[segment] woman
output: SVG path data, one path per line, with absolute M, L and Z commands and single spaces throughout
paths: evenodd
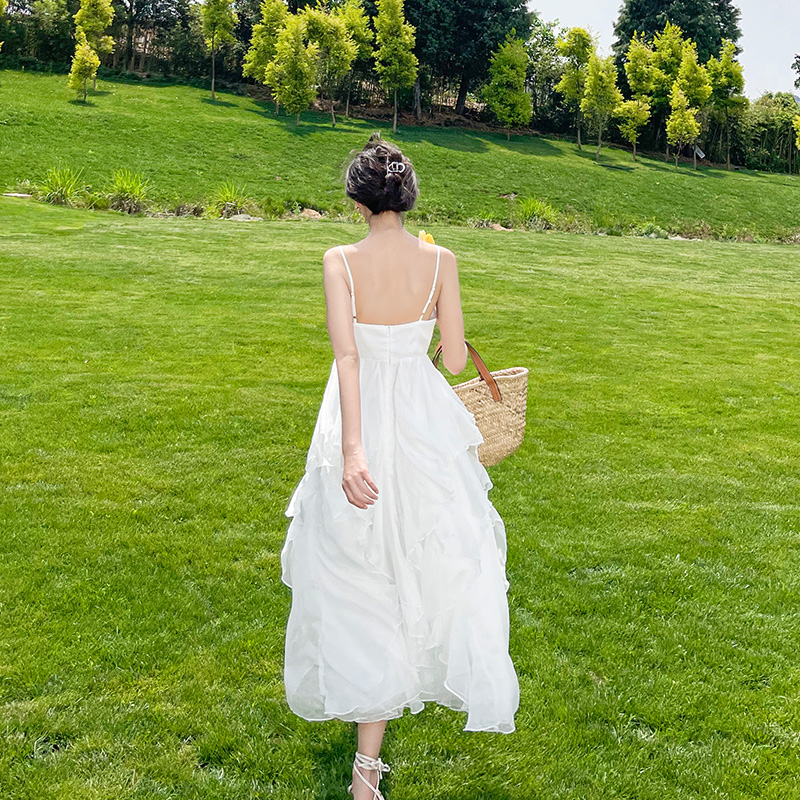
M 409 711 L 418 714 L 429 700 L 468 714 L 464 730 L 512 733 L 519 700 L 518 680 L 509 654 L 505 527 L 488 496 L 492 483 L 476 452 L 483 439 L 473 417 L 426 354 L 438 321 L 445 367 L 455 375 L 464 369 L 467 357 L 456 259 L 450 250 L 420 240 L 404 229 L 403 213 L 415 206 L 419 184 L 412 164 L 398 148 L 374 134 L 346 167 L 346 192 L 369 225 L 369 235 L 352 246 L 330 248 L 322 259 L 328 330 L 334 358 L 301 479 L 285 512 L 291 520 L 282 554 L 282 579 L 293 591 L 286 636 L 284 678 L 288 703 L 294 712 L 306 720 L 341 719 L 357 723 L 358 743 L 350 789 L 356 800 L 380 800 L 379 779 L 389 768 L 379 756 L 387 721 Z

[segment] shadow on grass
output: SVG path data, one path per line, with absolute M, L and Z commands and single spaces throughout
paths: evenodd
M 209 97 L 203 97 L 205 98 L 200 98 L 200 102 L 214 106 L 234 108 L 238 108 L 239 105 L 225 100 L 213 99 Z

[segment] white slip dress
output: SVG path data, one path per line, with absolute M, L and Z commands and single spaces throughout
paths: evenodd
M 306 720 L 382 721 L 421 711 L 428 700 L 467 714 L 464 730 L 512 733 L 519 702 L 519 683 L 509 652 L 505 525 L 487 495 L 493 484 L 476 451 L 483 438 L 473 416 L 428 355 L 436 318 L 423 319 L 437 284 L 440 251 L 439 246 L 432 289 L 419 319 L 398 325 L 357 322 L 353 279 L 343 248 L 339 248 L 349 276 L 354 329 L 359 358 L 363 447 L 370 473 L 380 492 L 374 503 L 363 510 L 349 502 L 342 487 L 341 413 L 337 366 L 333 360 L 303 472 L 284 514 L 291 519 L 281 555 L 282 581 L 293 590 L 285 641 L 284 685 L 289 708 Z

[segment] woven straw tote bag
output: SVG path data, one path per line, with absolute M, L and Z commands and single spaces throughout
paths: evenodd
M 479 459 L 484 466 L 490 466 L 498 463 L 517 449 L 523 440 L 525 430 L 527 387 L 529 369 L 524 367 L 514 367 L 490 372 L 474 347 L 465 341 L 469 353 L 479 373 L 478 377 L 451 387 L 473 415 L 485 441 L 477 447 Z M 438 368 L 438 360 L 443 348 L 440 341 L 432 358 L 434 366 Z

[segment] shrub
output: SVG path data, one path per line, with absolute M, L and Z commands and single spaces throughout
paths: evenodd
M 211 198 L 209 210 L 214 210 L 221 217 L 226 218 L 243 213 L 247 213 L 253 204 L 252 200 L 245 194 L 244 190 L 236 186 L 233 182 L 229 180 L 223 183 L 217 190 Z
M 149 186 L 148 182 L 139 174 L 127 169 L 115 170 L 112 176 L 111 183 L 107 196 L 110 208 L 129 214 L 139 213 L 145 210 L 147 206 L 147 193 Z
M 82 170 L 75 172 L 71 167 L 50 167 L 43 180 L 36 185 L 34 193 L 38 198 L 52 204 L 65 205 L 74 205 L 82 190 L 81 180 Z
M 558 227 L 558 212 L 547 202 L 534 197 L 524 197 L 517 200 L 516 215 L 522 225 L 538 230 L 552 229 Z
M 662 228 L 652 221 L 640 226 L 635 229 L 636 234 L 640 236 L 651 238 L 667 239 L 669 235 L 667 231 Z

